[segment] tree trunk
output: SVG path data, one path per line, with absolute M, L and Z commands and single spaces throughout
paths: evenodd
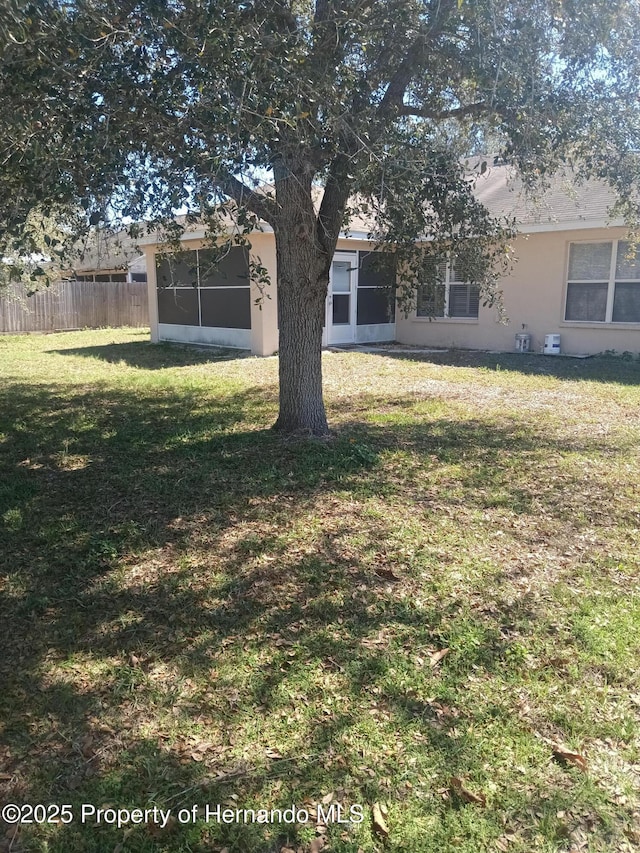
M 274 426 L 276 430 L 287 433 L 303 432 L 310 435 L 323 436 L 329 433 L 322 391 L 322 335 L 325 318 L 325 304 L 328 281 L 328 264 L 324 255 L 317 247 L 312 246 L 309 237 L 301 233 L 301 225 L 292 225 L 293 234 L 280 234 L 276 231 L 277 282 L 279 338 L 279 416 Z
M 322 339 L 330 267 L 339 231 L 341 211 L 336 203 L 321 223 L 312 201 L 312 180 L 315 170 L 308 151 L 296 150 L 276 158 L 273 163 L 276 192 L 277 215 L 272 219 L 276 244 L 279 341 L 279 416 L 273 428 L 284 433 L 301 433 L 325 437 L 329 432 L 322 392 Z

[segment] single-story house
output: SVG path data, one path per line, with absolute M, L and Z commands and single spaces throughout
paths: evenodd
M 478 177 L 475 190 L 479 199 L 496 215 L 514 216 L 519 230 L 513 244 L 517 261 L 502 283 L 505 322 L 500 320 L 495 308 L 484 306 L 474 285 L 460 280 L 453 266 L 446 271 L 438 304 L 418 298 L 416 308 L 407 316 L 392 306 L 380 286 L 386 284 L 384 266 L 376 263 L 365 222 L 351 222 L 349 232 L 341 234 L 333 261 L 327 298 L 324 344 L 329 346 L 394 341 L 411 345 L 514 351 L 517 335 L 528 335 L 531 350 L 541 351 L 547 335 L 560 335 L 561 352 L 592 354 L 607 350 L 640 352 L 640 261 L 630 257 L 625 224 L 610 219 L 611 191 L 599 182 L 577 185 L 560 179 L 534 202 L 527 198 L 510 166 L 498 163 Z M 251 252 L 268 271 L 272 282 L 268 297 L 257 304 L 261 294 L 249 278 L 249 252 L 243 248 L 233 248 L 217 267 L 204 243 L 204 231 L 186 231 L 182 239 L 185 252 L 179 264 L 171 264 L 152 235 L 138 241 L 147 258 L 151 339 L 245 348 L 258 355 L 270 355 L 278 349 L 275 239 L 267 225 L 251 235 Z
M 146 258 L 137 245 L 125 231 L 114 233 L 97 229 L 84 244 L 78 247 L 78 258 L 73 270 L 68 272 L 68 277 L 72 280 L 87 282 L 136 282 L 143 283 L 147 281 L 147 271 Z

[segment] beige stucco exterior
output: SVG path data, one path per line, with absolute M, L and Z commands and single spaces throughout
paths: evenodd
M 509 276 L 502 281 L 503 303 L 508 323 L 500 324 L 496 309 L 480 305 L 478 319 L 426 319 L 416 317 L 415 310 L 408 318 L 398 314 L 396 320 L 396 340 L 407 344 L 427 346 L 513 351 L 515 347 L 515 334 L 525 332 L 532 336 L 532 351 L 541 351 L 546 334 L 561 334 L 561 353 L 594 354 L 608 350 L 640 352 L 640 323 L 596 323 L 568 322 L 564 320 L 569 244 L 578 241 L 596 242 L 624 238 L 624 229 L 603 227 L 537 232 L 519 235 L 514 242 L 516 262 Z
M 252 353 L 259 355 L 270 355 L 278 350 L 277 307 L 277 271 L 275 241 L 273 233 L 269 232 L 256 233 L 251 236 L 251 253 L 268 271 L 271 282 L 261 301 L 262 310 L 252 311 Z M 365 239 L 354 237 L 343 237 L 338 240 L 336 251 L 366 251 L 371 249 L 371 243 Z M 256 290 L 256 299 L 260 295 Z M 386 338 L 393 339 L 392 334 Z M 364 331 L 360 326 L 360 332 Z
M 212 330 L 205 327 L 179 326 L 168 328 L 159 323 L 158 314 L 156 267 L 156 254 L 161 250 L 158 245 L 150 242 L 144 245 L 148 275 L 149 316 L 152 342 L 168 341 L 210 345 L 222 345 L 250 349 L 253 355 L 268 356 L 278 351 L 277 304 L 277 270 L 275 240 L 272 230 L 267 230 L 251 234 L 250 258 L 266 268 L 271 283 L 261 291 L 255 282 L 251 282 L 251 330 Z M 361 236 L 340 237 L 336 251 L 369 251 L 372 244 Z M 358 326 L 359 339 L 363 342 L 378 339 L 376 327 Z M 203 238 L 183 238 L 182 243 L 185 250 L 193 250 L 207 246 Z M 392 340 L 396 331 L 390 323 L 382 336 L 384 340 Z
M 227 340 L 216 340 L 214 335 L 208 335 L 206 328 L 184 327 L 174 330 L 168 336 L 158 320 L 158 313 L 156 267 L 156 256 L 160 246 L 153 244 L 144 246 L 147 266 L 149 310 L 151 341 L 156 343 L 162 340 L 191 343 L 212 344 L 221 343 L 242 348 L 250 348 L 253 354 L 263 356 L 272 354 L 277 350 L 278 344 L 276 296 L 276 264 L 275 243 L 273 233 L 254 233 L 251 238 L 251 256 L 266 268 L 273 283 L 262 293 L 254 282 L 251 283 L 251 328 L 234 342 L 233 330 L 229 330 Z M 202 239 L 184 239 L 182 243 L 185 250 L 192 250 L 205 247 L 207 243 Z
M 524 332 L 531 335 L 531 351 L 541 351 L 546 334 L 561 334 L 561 352 L 569 354 L 593 354 L 607 350 L 640 352 L 640 324 L 624 323 L 566 322 L 564 318 L 569 244 L 578 241 L 594 242 L 625 238 L 625 230 L 620 227 L 576 227 L 548 224 L 521 234 L 514 242 L 516 260 L 511 272 L 502 283 L 505 322 L 501 322 L 496 308 L 480 306 L 478 319 L 429 319 L 417 317 L 415 311 L 407 317 L 397 310 L 395 328 L 391 325 L 385 335 L 371 340 L 391 340 L 417 346 L 511 351 L 515 350 L 515 335 Z M 221 337 L 206 329 L 178 328 L 167 333 L 158 322 L 155 254 L 157 246 L 146 245 L 151 333 L 151 340 L 179 340 L 194 343 L 219 343 L 251 349 L 252 354 L 266 356 L 278 350 L 276 264 L 275 240 L 272 231 L 251 234 L 251 256 L 267 269 L 271 282 L 262 294 L 254 282 L 251 286 L 251 328 L 234 337 L 234 330 Z M 337 251 L 369 250 L 372 246 L 361 234 L 339 239 Z M 203 239 L 188 239 L 183 242 L 187 250 L 204 246 Z M 358 327 L 358 341 L 367 342 L 367 328 Z

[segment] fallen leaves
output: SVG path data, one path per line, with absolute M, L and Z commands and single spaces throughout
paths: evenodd
M 450 781 L 451 790 L 459 797 L 466 802 L 476 804 L 486 808 L 486 797 L 483 793 L 475 794 L 466 787 L 461 778 L 453 776 Z
M 374 833 L 385 839 L 389 837 L 389 830 L 385 818 L 387 817 L 388 813 L 387 807 L 382 803 L 375 803 L 372 808 L 372 824 Z
M 444 648 L 429 653 L 429 664 L 431 668 L 434 668 L 449 654 L 450 650 L 449 648 Z
M 278 750 L 274 748 L 266 748 L 265 753 L 266 757 L 275 760 L 280 760 L 284 758 L 283 754 Z
M 367 648 L 374 648 L 382 646 L 388 646 L 390 642 L 388 630 L 380 629 L 375 637 L 366 637 L 361 640 L 361 645 Z
M 401 578 L 397 575 L 396 575 L 392 569 L 383 566 L 379 566 L 374 569 L 376 576 L 382 579 L 390 582 L 397 583 L 401 581 Z
M 561 744 L 553 743 L 552 742 L 551 747 L 555 758 L 563 763 L 570 764 L 580 769 L 585 772 L 587 771 L 587 762 L 583 755 L 577 752 L 571 750 Z
M 153 838 L 159 840 L 174 832 L 179 826 L 176 816 L 170 815 L 167 820 L 166 824 L 163 826 L 153 822 L 146 823 L 146 829 L 149 835 Z
M 94 755 L 94 736 L 90 733 L 86 733 L 80 742 L 74 745 L 76 749 L 86 760 L 91 760 Z

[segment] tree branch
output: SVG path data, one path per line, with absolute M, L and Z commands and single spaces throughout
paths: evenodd
M 335 157 L 330 166 L 324 192 L 317 219 L 317 238 L 329 259 L 333 256 L 344 214 L 345 206 L 350 194 L 351 184 L 347 177 L 349 168 L 349 158 L 344 154 L 340 154 Z
M 331 9 L 331 5 L 329 0 L 317 0 L 315 7 L 315 12 L 314 17 L 315 23 L 325 22 L 329 17 Z
M 251 189 L 235 176 L 230 175 L 223 178 L 214 178 L 215 185 L 226 195 L 231 198 L 240 206 L 244 207 L 271 225 L 276 214 L 276 207 L 275 200 Z
M 479 102 L 448 110 L 441 110 L 441 111 L 416 107 L 404 104 L 398 108 L 398 115 L 411 116 L 436 120 L 445 120 L 449 118 L 460 118 L 468 116 L 476 116 L 495 111 L 495 108 L 490 106 L 484 102 Z
M 428 43 L 436 39 L 443 29 L 443 23 L 451 12 L 457 7 L 457 0 L 438 0 L 434 14 L 434 21 L 426 30 L 418 35 L 409 47 L 404 57 L 390 81 L 386 91 L 378 107 L 377 113 L 379 118 L 385 118 L 397 112 L 402 106 L 406 91 L 418 68 L 420 59 Z
M 298 22 L 291 8 L 291 4 L 283 0 L 260 0 L 246 7 L 241 13 L 242 17 L 260 24 L 266 20 L 270 20 L 275 26 L 278 32 L 294 34 L 298 29 Z

